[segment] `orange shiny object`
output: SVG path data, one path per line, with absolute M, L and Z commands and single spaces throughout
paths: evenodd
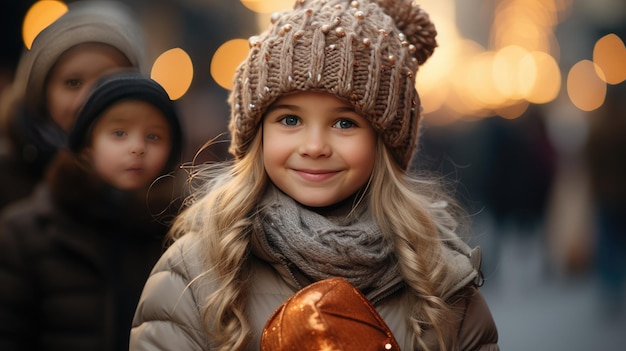
M 261 346 L 261 351 L 285 351 L 289 350 L 310 351 L 374 351 L 401 350 L 392 333 L 384 321 L 361 292 L 343 278 L 330 278 L 312 284 L 299 291 L 282 304 L 269 318 L 262 333 Z

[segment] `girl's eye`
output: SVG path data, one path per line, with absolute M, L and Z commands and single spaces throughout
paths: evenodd
M 149 140 L 154 141 L 161 139 L 160 136 L 159 136 L 155 134 L 150 134 L 145 137 Z
M 78 79 L 71 79 L 66 81 L 66 85 L 69 87 L 77 87 L 81 86 L 81 81 Z
M 295 126 L 299 124 L 300 123 L 299 118 L 293 115 L 286 115 L 279 121 L 283 124 L 289 126 Z
M 337 121 L 333 127 L 341 129 L 347 129 L 355 126 L 357 125 L 353 122 L 349 120 L 345 119 L 340 119 L 342 120 Z
M 127 134 L 123 131 L 115 131 L 114 130 L 113 135 L 117 137 L 122 137 L 126 135 Z

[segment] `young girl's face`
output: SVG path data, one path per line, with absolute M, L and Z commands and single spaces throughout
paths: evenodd
M 46 106 L 52 119 L 56 123 L 65 131 L 69 131 L 75 119 L 78 110 L 84 101 L 93 83 L 102 76 L 119 69 L 131 66 L 129 61 L 120 51 L 109 45 L 97 43 L 85 43 L 70 49 L 61 56 L 49 73 L 46 86 Z
M 163 169 L 169 157 L 172 145 L 170 128 L 162 112 L 149 103 L 136 100 L 124 100 L 115 104 L 103 113 L 93 127 L 90 146 L 87 147 L 86 151 L 92 162 L 96 171 L 105 181 L 121 190 L 136 190 L 148 185 L 158 177 Z
M 277 187 L 303 205 L 314 207 L 322 207 L 332 205 L 345 199 L 357 192 L 368 180 L 373 170 L 376 145 L 376 134 L 369 122 L 357 113 L 349 103 L 327 93 L 300 92 L 280 97 L 268 110 L 263 121 L 263 156 L 265 169 L 270 179 Z

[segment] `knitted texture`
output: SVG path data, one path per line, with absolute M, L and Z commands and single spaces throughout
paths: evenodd
M 416 71 L 432 54 L 436 46 L 436 30 L 426 13 L 411 0 L 297 0 L 293 10 L 272 16 L 272 24 L 265 32 L 250 38 L 250 51 L 245 61 L 238 67 L 229 100 L 231 107 L 231 117 L 229 128 L 232 138 L 230 151 L 237 159 L 245 155 L 267 109 L 279 96 L 296 91 L 309 91 L 328 92 L 351 103 L 357 112 L 367 118 L 391 152 L 399 166 L 406 169 L 416 148 L 420 115 L 420 101 L 415 85 Z

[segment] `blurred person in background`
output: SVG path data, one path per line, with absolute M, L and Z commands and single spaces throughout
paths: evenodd
M 9 143 L 7 152 L 0 156 L 0 210 L 9 204 L 30 194 L 35 186 L 43 177 L 46 167 L 59 148 L 65 145 L 67 133 L 71 127 L 78 109 L 91 85 L 102 75 L 117 69 L 134 67 L 143 70 L 145 52 L 143 35 L 127 5 L 111 1 L 84 1 L 70 3 L 67 12 L 37 35 L 30 50 L 25 49 L 20 59 L 12 84 L 6 88 L 0 101 L 0 126 Z
M 104 350 L 117 351 L 127 349 L 132 317 L 146 278 L 163 251 L 163 240 L 168 228 L 168 216 L 172 199 L 173 177 L 167 177 L 180 162 L 183 140 L 177 109 L 163 88 L 153 80 L 135 72 L 118 72 L 97 82 L 92 93 L 79 113 L 68 137 L 69 149 L 60 149 L 49 165 L 44 183 L 28 198 L 7 208 L 0 220 L 0 351 L 48 350 Z
M 498 266 L 505 241 L 515 240 L 523 256 L 528 247 L 520 244 L 546 241 L 545 226 L 550 193 L 554 179 L 557 154 L 547 134 L 543 111 L 539 108 L 532 106 L 527 112 L 515 120 L 493 117 L 467 122 L 461 121 L 445 126 L 426 125 L 427 131 L 420 140 L 419 155 L 414 165 L 419 172 L 433 172 L 445 175 L 456 185 L 455 195 L 471 215 L 477 231 L 483 231 L 486 224 L 490 234 L 475 238 L 486 253 L 482 268 L 488 279 L 498 279 Z
M 555 171 L 556 159 L 556 153 L 549 139 L 544 121 L 544 116 L 540 107 L 532 106 L 525 114 L 514 120 L 508 120 L 501 118 L 492 118 L 486 121 L 485 125 L 491 134 L 491 151 L 489 166 L 484 172 L 488 184 L 485 202 L 489 212 L 493 215 L 496 226 L 500 232 L 507 232 L 514 228 L 522 235 L 533 235 L 542 227 L 545 220 L 547 204 Z
M 590 116 L 590 127 L 586 150 L 586 159 L 590 177 L 591 197 L 594 208 L 594 218 L 596 237 L 594 257 L 594 269 L 598 276 L 600 285 L 602 307 L 607 317 L 616 316 L 625 312 L 626 298 L 626 139 L 624 135 L 626 127 L 626 86 L 622 84 L 607 89 L 607 95 L 604 105 Z
M 489 151 L 478 156 L 486 158 L 481 169 L 484 180 L 484 203 L 486 212 L 490 216 L 493 234 L 491 238 L 490 262 L 488 276 L 497 279 L 499 275 L 506 274 L 498 270 L 498 265 L 502 258 L 502 253 L 507 241 L 513 242 L 516 248 L 516 253 L 523 257 L 535 247 L 541 247 L 539 267 L 543 275 L 551 274 L 551 269 L 546 244 L 550 238 L 546 228 L 551 194 L 556 172 L 558 154 L 548 135 L 544 112 L 540 107 L 532 106 L 521 116 L 513 120 L 501 118 L 491 118 L 482 122 L 488 136 L 487 141 Z

